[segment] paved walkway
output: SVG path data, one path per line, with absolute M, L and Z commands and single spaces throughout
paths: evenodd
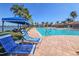
M 35 37 L 39 37 L 43 40 L 42 41 L 41 43 L 38 43 L 36 50 L 34 55 L 37 56 L 72 56 L 79 55 L 75 52 L 79 52 L 79 36 L 53 36 L 41 37 L 38 33 L 35 28 L 31 29 L 29 32 L 30 36 Z

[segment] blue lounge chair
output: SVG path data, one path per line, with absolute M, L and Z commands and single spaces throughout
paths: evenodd
M 34 54 L 34 53 L 36 46 L 35 44 L 16 44 L 13 39 L 11 35 L 3 35 L 5 36 L 0 36 L 0 42 L 5 50 L 6 52 L 7 53 L 12 55 L 21 54 L 25 54 L 29 55 L 30 54 Z
M 34 38 L 30 37 L 28 33 L 25 29 L 21 29 L 21 34 L 22 32 L 23 40 L 24 38 L 26 42 L 30 42 L 29 41 L 33 43 L 37 43 L 41 42 L 41 39 L 39 38 Z

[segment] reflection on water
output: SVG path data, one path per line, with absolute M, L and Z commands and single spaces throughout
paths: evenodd
M 15 28 L 19 28 L 16 26 L 5 26 L 4 29 L 4 31 L 9 30 L 13 30 Z M 0 26 L 0 31 L 2 31 L 2 26 Z

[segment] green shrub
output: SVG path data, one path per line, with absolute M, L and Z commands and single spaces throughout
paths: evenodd
M 20 32 L 15 33 L 17 32 L 11 32 L 12 35 L 14 40 L 21 40 L 22 36 Z
M 23 37 L 22 36 L 20 32 L 14 32 L 8 31 L 10 32 L 5 31 L 7 32 L 1 32 L 0 35 L 1 36 L 5 35 L 10 34 L 12 35 L 14 40 L 19 40 Z

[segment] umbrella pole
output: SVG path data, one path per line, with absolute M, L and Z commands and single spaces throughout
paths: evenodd
M 2 32 L 4 32 L 4 21 L 2 21 Z

